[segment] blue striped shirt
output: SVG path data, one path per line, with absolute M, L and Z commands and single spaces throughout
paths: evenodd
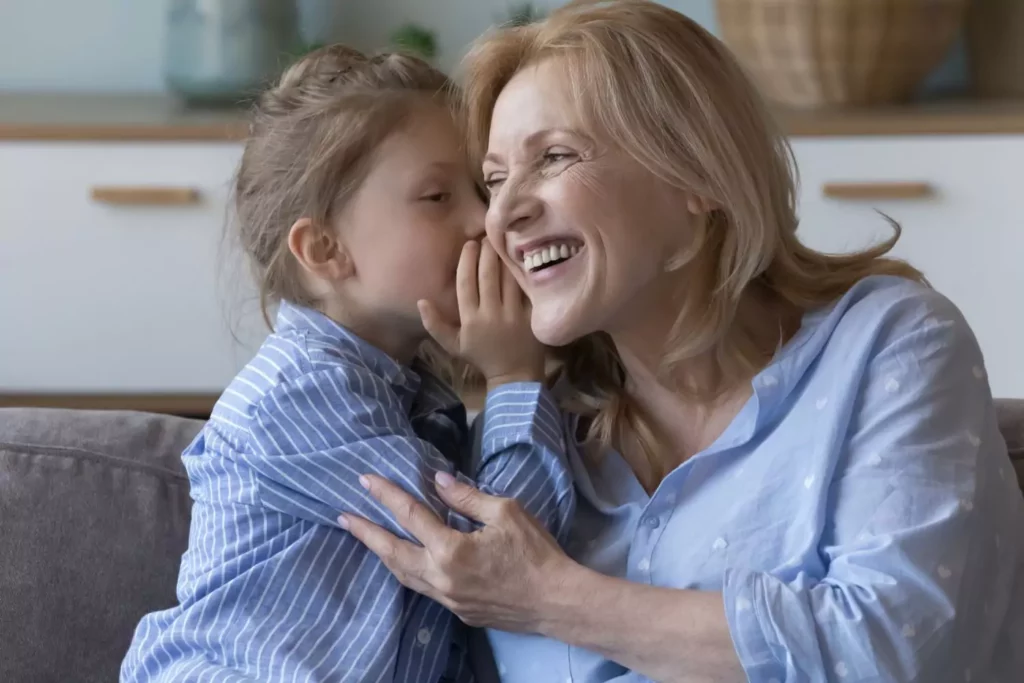
M 183 455 L 194 497 L 189 546 L 182 559 L 177 590 L 180 605 L 143 618 L 121 670 L 121 681 L 278 681 L 431 683 L 442 680 L 471 681 L 460 624 L 441 605 L 402 587 L 378 559 L 335 522 L 340 511 L 362 516 L 405 538 L 412 539 L 358 483 L 360 474 L 375 473 L 400 485 L 455 528 L 469 531 L 474 523 L 450 511 L 437 496 L 432 479 L 440 469 L 465 479 L 464 469 L 484 492 L 515 498 L 561 540 L 567 532 L 575 501 L 558 410 L 541 383 L 511 383 L 491 392 L 471 440 L 464 407 L 453 391 L 421 366 L 405 367 L 317 312 L 284 303 L 278 315 L 277 329 L 219 399 L 206 426 Z M 468 462 L 473 440 L 479 456 Z

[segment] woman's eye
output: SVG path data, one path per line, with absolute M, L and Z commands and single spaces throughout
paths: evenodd
M 487 178 L 482 182 L 487 191 L 493 193 L 500 185 L 505 179 L 501 177 L 492 176 Z
M 549 151 L 544 153 L 543 158 L 546 163 L 557 163 L 574 157 L 576 155 L 566 152 Z
M 429 194 L 422 197 L 423 200 L 436 203 L 442 203 L 447 201 L 451 198 L 451 193 L 447 192 L 438 192 Z

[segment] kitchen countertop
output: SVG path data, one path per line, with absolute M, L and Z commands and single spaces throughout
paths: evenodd
M 0 140 L 113 141 L 236 141 L 246 138 L 246 110 L 200 110 L 187 108 L 170 97 L 158 95 L 120 95 L 0 93 Z M 927 103 L 870 109 L 809 112 L 779 110 L 777 114 L 786 132 L 795 137 L 938 134 L 1005 134 L 1024 133 L 1024 101 L 964 101 L 953 103 Z
M 190 109 L 170 97 L 158 95 L 132 95 L 0 93 L 0 140 L 103 141 L 234 141 L 244 139 L 247 132 L 246 111 L 241 109 Z

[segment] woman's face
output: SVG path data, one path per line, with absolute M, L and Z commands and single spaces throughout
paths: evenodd
M 657 178 L 609 140 L 595 139 L 583 131 L 555 61 L 549 60 L 519 72 L 501 92 L 493 111 L 487 154 L 482 169 L 491 197 L 486 219 L 487 235 L 532 302 L 532 329 L 539 340 L 548 345 L 563 345 L 594 331 L 614 332 L 632 325 L 662 297 L 667 263 L 686 243 L 691 219 L 686 194 Z

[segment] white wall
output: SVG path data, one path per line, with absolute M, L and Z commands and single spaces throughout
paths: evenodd
M 162 89 L 162 60 L 165 0 L 0 0 L 0 90 L 154 91 Z M 486 27 L 503 19 L 509 8 L 519 0 L 302 0 L 307 36 L 316 39 L 333 37 L 370 50 L 385 46 L 392 31 L 406 21 L 417 21 L 437 32 L 440 48 L 439 64 L 445 69 L 456 63 L 466 45 Z M 668 0 L 664 3 L 707 23 L 713 20 L 712 0 Z M 561 4 L 558 0 L 540 0 L 537 7 L 552 7 Z
M 346 18 L 350 24 L 343 29 L 342 38 L 362 49 L 374 49 L 387 43 L 391 32 L 405 22 L 414 21 L 437 31 L 439 47 L 438 65 L 447 70 L 459 60 L 468 44 L 488 27 L 506 20 L 510 8 L 522 4 L 516 0 L 389 0 L 385 2 L 361 1 L 353 2 L 350 14 Z M 688 15 L 713 29 L 714 25 L 713 0 L 663 0 L 662 4 L 672 7 Z M 537 8 L 548 9 L 565 4 L 559 0 L 539 0 L 533 3 Z
M 109 92 L 122 91 L 157 91 L 163 89 L 162 65 L 163 60 L 165 0 L 0 0 L 0 90 L 45 91 L 49 90 Z M 351 4 L 350 0 L 299 0 L 303 11 L 304 33 L 312 39 L 321 39 L 332 34 Z

